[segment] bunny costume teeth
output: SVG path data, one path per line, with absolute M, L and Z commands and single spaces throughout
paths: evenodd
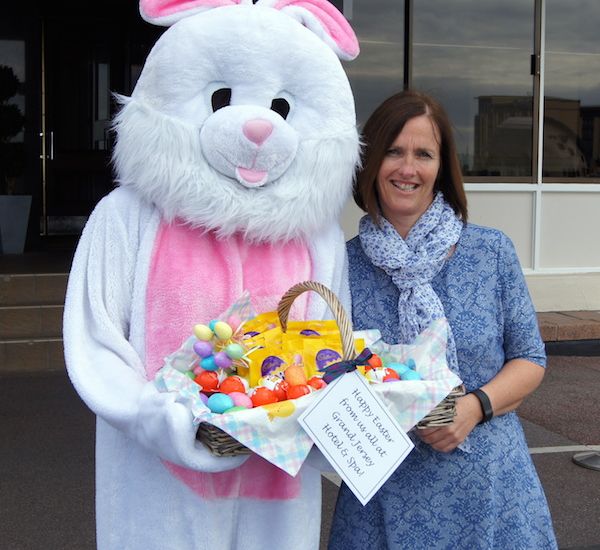
M 351 90 L 338 58 L 351 59 L 359 53 L 356 38 L 342 15 L 326 0 L 151 0 L 141 0 L 140 13 L 148 21 L 169 26 L 150 53 L 131 98 L 121 97 L 122 107 L 114 122 L 117 139 L 113 158 L 119 187 L 99 203 L 85 228 L 74 259 L 66 299 L 63 331 L 67 369 L 75 388 L 97 416 L 96 474 L 97 540 L 99 549 L 261 549 L 281 546 L 289 550 L 318 548 L 320 529 L 321 472 L 308 459 L 294 479 L 258 457 L 217 458 L 196 439 L 191 412 L 170 393 L 159 393 L 152 380 L 164 357 L 189 336 L 193 324 L 214 318 L 248 289 L 257 311 L 272 311 L 284 291 L 297 282 L 314 278 L 329 287 L 349 310 L 345 238 L 336 220 L 349 194 L 360 151 Z M 331 316 L 318 296 L 305 299 L 298 314 L 309 320 Z

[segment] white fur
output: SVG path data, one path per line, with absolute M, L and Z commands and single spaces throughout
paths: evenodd
M 352 93 L 340 62 L 327 45 L 295 20 L 274 9 L 256 6 L 235 6 L 216 9 L 187 17 L 166 31 L 151 53 L 131 98 L 123 98 L 124 105 L 115 122 L 117 137 L 114 159 L 119 184 L 136 188 L 139 194 L 156 205 L 167 219 L 181 218 L 192 225 L 216 231 L 222 237 L 241 231 L 249 240 L 275 242 L 311 236 L 339 214 L 349 194 L 355 167 L 360 156 Z M 261 147 L 243 137 L 243 125 L 254 119 L 267 120 L 273 127 L 273 132 Z M 251 188 L 236 175 L 236 166 L 258 169 L 267 173 L 265 181 Z M 222 87 L 232 88 L 231 105 L 212 113 L 211 94 Z M 292 106 L 286 120 L 270 109 L 271 100 L 284 96 Z

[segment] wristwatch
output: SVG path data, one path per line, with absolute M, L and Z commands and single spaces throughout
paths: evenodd
M 482 409 L 483 415 L 483 419 L 478 423 L 481 424 L 490 420 L 493 418 L 494 414 L 491 402 L 488 396 L 482 389 L 476 389 L 470 392 L 472 394 L 479 400 Z

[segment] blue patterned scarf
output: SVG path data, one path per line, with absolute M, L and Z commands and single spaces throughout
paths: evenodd
M 445 316 L 443 306 L 432 287 L 431 282 L 440 271 L 448 257 L 451 247 L 457 243 L 464 225 L 443 197 L 442 193 L 438 192 L 430 206 L 411 229 L 405 241 L 390 222 L 382 216 L 380 227 L 367 215 L 360 220 L 359 235 L 363 250 L 374 265 L 385 271 L 399 290 L 398 312 L 399 316 L 399 342 L 409 344 L 435 319 Z M 448 336 L 448 356 L 449 366 L 452 370 L 457 371 L 456 352 L 451 330 Z

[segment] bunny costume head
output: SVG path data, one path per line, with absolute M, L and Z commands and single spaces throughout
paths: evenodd
M 358 42 L 343 16 L 324 0 L 140 0 L 141 15 L 150 22 L 170 26 L 153 47 L 131 97 L 121 97 L 122 107 L 115 121 L 117 138 L 113 161 L 120 186 L 100 201 L 87 223 L 74 258 L 66 299 L 63 330 L 67 371 L 78 393 L 96 415 L 96 511 L 98 548 L 148 548 L 260 550 L 282 546 L 288 550 L 306 550 L 319 547 L 321 477 L 314 460 L 304 454 L 294 478 L 257 454 L 243 457 L 215 457 L 196 438 L 197 429 L 188 405 L 173 392 L 159 392 L 153 380 L 165 359 L 190 336 L 193 325 L 215 319 L 248 289 L 256 312 L 274 311 L 281 296 L 294 284 L 311 278 L 326 285 L 349 307 L 344 236 L 336 220 L 352 186 L 359 149 L 352 92 L 339 60 L 357 56 Z M 322 299 L 305 295 L 294 302 L 296 318 L 322 319 L 329 314 Z
M 143 17 L 152 23 L 172 25 L 160 38 L 150 54 L 133 93 L 118 116 L 115 161 L 119 181 L 158 205 L 166 219 L 180 218 L 193 225 L 215 231 L 225 237 L 239 231 L 252 240 L 280 241 L 315 234 L 326 220 L 336 219 L 348 195 L 359 152 L 353 98 L 349 84 L 338 58 L 351 59 L 359 53 L 356 40 L 344 17 L 326 1 L 260 0 L 254 5 L 249 1 L 200 0 L 177 3 L 143 0 L 140 7 Z

